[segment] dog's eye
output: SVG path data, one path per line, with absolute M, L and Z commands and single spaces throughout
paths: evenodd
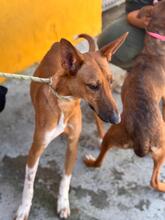
M 100 86 L 99 82 L 98 84 L 94 85 L 95 84 L 87 84 L 88 88 L 89 88 L 94 91 L 95 91 L 99 90 Z
M 113 79 L 111 78 L 109 79 L 108 79 L 110 86 L 113 82 Z
M 109 80 L 110 84 L 114 83 L 113 82 L 113 79 L 112 78 Z
M 111 75 L 108 75 L 107 77 L 107 81 L 108 81 L 110 85 L 112 84 L 113 80 Z

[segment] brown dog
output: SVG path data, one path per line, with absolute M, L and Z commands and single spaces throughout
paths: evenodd
M 165 2 L 164 0 L 152 7 L 145 9 L 144 7 L 140 12 L 139 16 L 145 16 L 145 13 L 150 14 L 151 18 L 150 22 L 147 28 L 147 33 L 145 40 L 145 45 L 143 50 L 136 60 L 135 64 L 128 74 L 123 86 L 122 91 L 123 112 L 122 112 L 120 124 L 111 126 L 111 127 L 105 135 L 101 147 L 101 151 L 99 155 L 96 159 L 89 155 L 86 155 L 85 160 L 86 165 L 92 167 L 97 167 L 101 166 L 102 161 L 109 148 L 113 146 L 120 146 L 124 148 L 132 147 L 138 156 L 142 157 L 149 153 L 151 153 L 154 162 L 154 166 L 151 181 L 151 185 L 156 189 L 165 192 L 165 183 L 159 181 L 160 169 L 165 159 L 165 12 Z M 160 101 L 163 100 L 163 114 L 160 108 Z M 156 35 L 151 36 L 150 34 L 156 32 Z
M 116 104 L 112 96 L 110 84 L 112 76 L 109 67 L 108 62 L 111 58 L 111 57 L 124 41 L 127 35 L 127 32 L 116 40 L 99 51 L 93 51 L 83 54 L 80 53 L 69 41 L 62 39 L 59 43 L 55 43 L 48 52 L 35 72 L 35 76 L 52 78 L 52 82 L 51 89 L 48 85 L 33 83 L 31 85 L 31 96 L 35 111 L 35 130 L 32 145 L 28 156 L 22 201 L 15 218 L 17 220 L 27 220 L 32 202 L 34 181 L 40 157 L 51 141 L 56 137 L 62 133 L 66 134 L 68 138 L 68 146 L 66 156 L 64 174 L 60 186 L 57 210 L 61 218 L 67 218 L 70 214 L 69 200 L 68 195 L 72 171 L 77 157 L 77 147 L 81 129 L 81 121 L 80 98 L 84 99 L 92 108 L 101 119 L 107 122 L 115 123 L 115 124 L 120 122 L 120 116 L 118 112 Z M 95 47 L 92 45 L 93 39 L 86 35 L 80 35 L 89 41 L 91 50 Z

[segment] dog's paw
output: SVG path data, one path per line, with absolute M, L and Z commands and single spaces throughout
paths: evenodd
M 65 198 L 61 196 L 59 196 L 58 201 L 57 207 L 57 211 L 60 217 L 61 218 L 66 219 L 70 216 L 70 212 L 69 199 L 67 198 Z
M 86 166 L 91 167 L 99 167 L 100 165 L 96 163 L 96 158 L 89 154 L 86 154 L 84 158 L 84 164 L 85 162 Z
M 101 146 L 103 139 L 103 138 L 99 138 L 98 141 Z M 100 146 L 99 147 L 100 149 Z
M 15 218 L 13 219 L 16 220 L 28 220 L 29 213 L 30 209 L 30 207 L 26 207 L 22 205 L 18 208 Z

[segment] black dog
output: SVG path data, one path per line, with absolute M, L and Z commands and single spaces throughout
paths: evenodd
M 6 96 L 8 89 L 6 87 L 2 86 L 0 86 L 0 112 L 2 112 L 5 106 L 6 100 Z

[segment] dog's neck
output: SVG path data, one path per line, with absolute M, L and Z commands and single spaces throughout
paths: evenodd
M 51 88 L 58 94 L 57 98 L 58 96 L 69 97 L 73 97 L 73 99 L 74 99 L 78 98 L 76 97 L 72 94 L 72 92 L 70 88 L 70 79 L 69 79 L 70 77 L 62 71 L 57 72 L 55 75 L 52 76 L 52 81 Z
M 151 56 L 155 56 L 164 62 L 164 66 L 165 64 L 165 42 L 163 41 L 158 40 L 150 36 L 146 35 L 144 43 L 144 46 L 143 53 L 147 54 Z

